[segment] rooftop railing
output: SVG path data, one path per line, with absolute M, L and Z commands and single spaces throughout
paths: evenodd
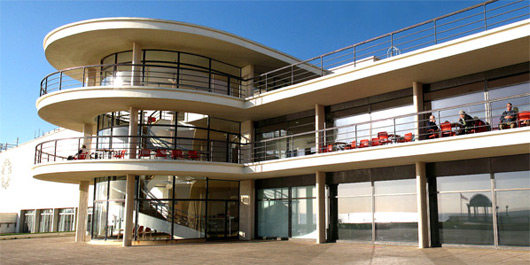
M 254 94 L 262 93 L 306 81 L 332 73 L 339 67 L 350 66 L 356 67 L 369 61 L 379 60 L 416 50 L 501 26 L 529 18 L 529 1 L 522 0 L 516 1 L 508 1 L 490 0 L 458 11 L 398 30 L 364 41 L 297 63 L 274 70 L 260 75 L 254 79 Z

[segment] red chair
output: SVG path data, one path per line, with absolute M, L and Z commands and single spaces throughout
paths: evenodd
M 411 142 L 413 139 L 413 135 L 412 133 L 408 133 L 404 135 L 404 141 L 407 142 Z
M 437 131 L 433 129 L 429 129 L 427 130 L 428 138 L 428 139 L 432 139 L 440 137 L 439 136 L 439 135 L 438 131 Z
M 167 158 L 167 151 L 164 149 L 157 149 L 155 152 L 155 157 L 160 158 Z
M 521 127 L 530 126 L 530 111 L 523 111 L 518 114 L 518 126 Z
M 484 132 L 488 131 L 488 127 L 486 123 L 481 120 L 477 119 L 474 124 L 475 128 L 474 131 L 477 133 Z
M 151 154 L 151 150 L 146 148 L 142 149 L 141 149 L 139 153 L 139 157 L 138 155 L 139 158 L 146 157 L 150 158 Z
M 369 147 L 370 145 L 370 143 L 368 139 L 364 139 L 360 141 L 359 148 Z
M 171 153 L 171 158 L 174 159 L 184 159 L 184 158 L 182 150 L 172 150 Z
M 377 146 L 381 145 L 381 143 L 379 139 L 380 138 L 372 138 L 371 146 Z
M 440 124 L 441 130 L 441 135 L 442 137 L 453 136 L 455 135 L 455 132 L 452 131 L 452 126 L 450 122 L 447 121 Z
M 78 155 L 77 160 L 84 160 L 88 158 L 88 153 L 82 153 Z
M 118 152 L 113 156 L 115 158 L 124 159 L 125 153 L 126 155 L 126 150 L 122 150 Z
M 351 144 L 352 145 L 345 146 L 344 149 L 347 150 L 351 149 L 355 149 L 357 148 L 356 143 L 356 141 L 352 141 Z
M 391 139 L 390 141 L 389 136 L 387 132 L 385 131 L 383 132 L 379 132 L 378 135 L 379 142 L 380 144 L 384 144 L 391 143 Z
M 189 152 L 188 150 L 188 158 L 192 160 L 199 160 L 199 156 L 198 151 L 194 150 L 190 150 Z

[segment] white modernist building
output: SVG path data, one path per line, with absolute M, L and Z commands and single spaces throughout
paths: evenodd
M 487 1 L 472 7 L 304 61 L 251 41 L 222 31 L 181 22 L 139 18 L 112 18 L 88 20 L 62 26 L 49 33 L 44 40 L 44 50 L 49 63 L 59 70 L 43 78 L 37 106 L 39 116 L 50 123 L 83 134 L 77 137 L 64 137 L 37 143 L 31 175 L 36 179 L 78 185 L 77 240 L 120 240 L 124 245 L 194 240 L 276 238 L 307 238 L 317 242 L 354 241 L 373 243 L 406 243 L 426 247 L 453 244 L 528 247 L 530 239 L 530 171 L 529 160 L 530 130 L 529 19 L 528 2 Z

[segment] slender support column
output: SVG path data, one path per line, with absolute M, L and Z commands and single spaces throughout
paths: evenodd
M 138 134 L 138 109 L 133 107 L 129 107 L 129 114 L 130 118 L 129 125 L 129 134 L 131 137 L 129 143 L 129 159 L 135 159 L 136 157 L 138 142 L 139 139 L 137 138 Z
M 254 223 L 255 209 L 254 211 L 255 203 L 255 184 L 254 180 L 244 180 L 240 182 L 240 215 L 239 234 L 239 238 L 243 240 L 252 240 L 254 237 Z
M 248 66 L 244 66 L 241 70 L 242 79 L 246 80 L 248 81 L 243 81 L 241 85 L 242 87 L 241 92 L 245 98 L 246 95 L 247 96 L 251 96 L 253 95 L 254 83 L 253 79 L 254 77 L 254 65 L 246 65 Z
M 140 65 L 142 64 L 142 48 L 140 44 L 135 42 L 133 44 L 132 63 L 133 65 L 131 71 L 131 85 L 134 86 L 141 86 L 142 68 Z
M 421 83 L 417 82 L 413 82 L 413 102 L 415 109 L 416 112 L 421 112 L 424 110 L 423 101 L 424 103 L 423 94 L 423 86 Z M 421 115 L 415 115 L 415 130 L 414 134 L 415 136 L 415 140 L 418 141 L 420 140 L 420 133 L 422 132 L 421 128 L 425 127 L 424 122 L 425 118 Z
M 423 162 L 416 162 L 416 177 L 417 199 L 418 221 L 418 244 L 419 248 L 425 248 L 429 247 L 429 227 L 428 223 L 429 221 L 428 217 L 427 196 L 427 181 L 425 163 Z
M 316 198 L 317 206 L 317 237 L 316 244 L 326 243 L 326 214 L 325 203 L 326 199 L 325 196 L 326 176 L 325 172 L 318 171 L 316 174 L 316 186 L 317 194 Z
M 254 130 L 253 121 L 244 121 L 242 122 L 241 123 L 241 148 L 240 163 L 251 162 L 253 162 L 254 148 L 253 144 L 254 140 Z M 258 152 L 262 151 L 263 150 L 258 150 Z
M 319 153 L 323 150 L 326 141 L 325 140 L 325 133 L 318 130 L 323 130 L 325 127 L 325 109 L 323 105 L 316 104 L 315 107 L 315 130 L 317 131 L 315 135 L 315 142 L 316 152 Z
M 134 200 L 135 175 L 129 174 L 126 177 L 126 185 L 125 208 L 125 223 L 123 241 L 123 246 L 132 246 L 133 229 L 134 225 L 133 222 Z
M 51 232 L 58 232 L 59 221 L 60 217 L 59 213 L 60 209 L 56 208 L 54 208 L 53 211 L 52 225 Z
M 89 181 L 81 181 L 79 185 L 79 200 L 78 213 L 76 221 L 76 233 L 75 242 L 84 242 L 86 239 L 86 226 L 88 206 L 89 188 Z
M 84 125 L 83 123 L 83 136 L 84 136 L 82 145 L 85 145 L 87 150 L 89 154 L 92 152 L 92 143 L 93 127 L 95 127 L 91 124 L 89 124 L 85 123 Z

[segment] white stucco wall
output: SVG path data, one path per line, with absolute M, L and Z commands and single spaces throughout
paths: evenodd
M 21 209 L 49 208 L 70 207 L 77 207 L 79 198 L 78 185 L 70 184 L 66 184 L 37 180 L 32 177 L 31 169 L 33 165 L 35 145 L 41 142 L 58 138 L 74 137 L 78 137 L 82 135 L 81 133 L 63 129 L 45 134 L 47 135 L 41 137 L 19 145 L 18 147 L 9 149 L 0 153 L 0 213 L 19 213 Z M 92 201 L 93 190 L 91 185 L 89 193 L 90 193 L 89 201 Z

